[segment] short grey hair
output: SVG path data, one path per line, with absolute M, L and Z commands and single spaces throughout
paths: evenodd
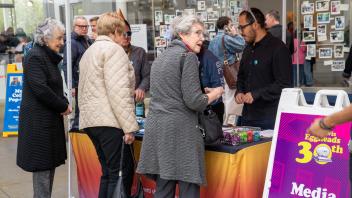
M 73 28 L 75 26 L 78 20 L 84 20 L 88 23 L 87 17 L 86 19 L 84 16 L 75 16 L 73 22 Z
M 173 39 L 174 38 L 179 38 L 179 35 L 180 33 L 187 34 L 191 32 L 191 29 L 194 24 L 199 24 L 203 26 L 204 26 L 203 22 L 197 17 L 193 15 L 188 15 L 184 16 L 179 16 L 174 19 L 171 25 L 171 30 Z
M 34 37 L 34 42 L 42 46 L 46 44 L 46 40 L 49 39 L 49 40 L 53 38 L 53 35 L 54 31 L 58 29 L 58 30 L 65 31 L 65 28 L 61 22 L 55 19 L 51 18 L 46 18 L 44 21 L 37 26 L 36 31 Z
M 280 21 L 280 15 L 279 11 L 275 10 L 272 10 L 267 13 L 267 14 L 272 17 L 277 21 Z

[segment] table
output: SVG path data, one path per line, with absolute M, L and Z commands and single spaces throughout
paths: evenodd
M 262 197 L 268 160 L 270 151 L 271 143 L 270 139 L 266 139 L 258 143 L 254 143 L 238 146 L 225 146 L 227 145 L 207 147 L 205 154 L 208 186 L 201 188 L 201 198 L 258 198 Z M 99 183 L 101 172 L 101 168 L 93 145 L 87 135 L 82 133 L 71 133 L 70 135 L 77 167 L 78 189 L 81 198 L 96 198 L 99 190 Z M 143 186 L 146 198 L 152 198 L 155 191 L 155 184 L 152 180 L 142 177 Z M 142 142 L 139 137 L 134 144 L 136 158 L 139 159 L 139 155 Z

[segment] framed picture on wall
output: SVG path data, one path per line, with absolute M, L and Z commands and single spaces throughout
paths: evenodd
M 206 2 L 204 1 L 198 1 L 197 4 L 197 9 L 200 10 L 205 10 L 206 8 Z
M 184 9 L 183 14 L 184 15 L 195 15 L 195 9 Z
M 302 15 L 307 14 L 314 14 L 314 3 L 309 3 L 308 1 L 304 1 L 301 6 L 301 13 Z
M 209 31 L 215 31 L 215 22 L 206 22 L 204 23 L 205 29 L 207 29 Z
M 335 19 L 335 30 L 344 30 L 345 28 L 345 17 L 343 16 L 336 16 Z
M 320 0 L 316 1 L 316 10 L 317 12 L 322 11 L 329 11 L 330 1 L 328 0 Z
M 163 13 L 160 9 L 159 11 L 155 11 L 155 25 L 161 25 L 159 24 L 163 22 Z
M 345 61 L 343 60 L 334 60 L 332 63 L 331 67 L 331 71 L 344 71 L 345 67 Z
M 330 34 L 330 42 L 336 43 L 337 42 L 344 42 L 344 32 L 342 31 L 331 31 Z
M 207 12 L 196 12 L 196 16 L 203 22 L 207 21 Z
M 339 15 L 340 13 L 340 6 L 341 2 L 339 1 L 331 1 L 331 15 Z
M 334 48 L 334 57 L 337 58 L 344 58 L 344 54 L 343 49 L 344 49 L 344 45 L 340 44 L 342 45 L 335 45 Z
M 166 47 L 167 43 L 165 38 L 157 37 L 155 37 L 155 46 L 158 48 L 162 47 Z
M 317 23 L 320 24 L 326 24 L 330 23 L 330 13 L 328 12 L 325 12 L 321 13 L 317 13 Z
M 164 18 L 164 22 L 166 25 L 170 25 L 175 17 L 175 15 L 166 15 L 165 13 Z
M 316 57 L 316 45 L 314 44 L 308 44 L 307 47 L 307 57 Z
M 319 58 L 325 59 L 328 58 L 332 58 L 332 48 L 319 48 Z
M 303 35 L 302 39 L 303 38 L 302 40 L 305 42 L 310 42 L 315 41 L 316 37 L 315 39 L 315 31 L 303 31 Z
M 328 27 L 324 24 L 319 24 L 321 25 L 317 25 L 317 34 L 320 35 L 326 35 L 327 34 L 326 27 Z
M 211 11 L 209 12 L 208 10 L 208 21 L 214 21 L 218 20 L 219 16 L 219 12 L 217 11 Z
M 307 29 L 313 28 L 313 15 L 304 15 L 304 28 L 309 28 Z

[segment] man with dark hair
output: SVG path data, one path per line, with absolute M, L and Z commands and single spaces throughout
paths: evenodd
M 96 25 L 97 27 L 97 22 L 99 18 L 98 16 L 94 16 L 96 17 L 92 17 L 89 21 L 90 26 L 91 28 L 91 32 L 90 39 L 95 40 L 97 36 L 97 31 L 96 27 L 97 29 Z
M 251 8 L 250 10 L 241 12 L 239 16 L 239 29 L 243 37 L 248 44 L 243 53 L 238 75 L 237 88 L 235 96 L 236 102 L 240 104 L 244 104 L 240 126 L 251 126 L 260 127 L 263 129 L 273 129 L 274 127 L 277 109 L 282 89 L 291 86 L 291 67 L 292 63 L 289 51 L 282 41 L 268 33 L 265 28 L 265 18 L 262 12 L 256 8 Z
M 135 74 L 136 83 L 135 90 L 135 98 L 136 102 L 141 102 L 143 103 L 145 97 L 145 93 L 149 90 L 150 80 L 150 71 L 151 67 L 149 63 L 148 64 L 148 60 L 146 52 L 143 48 L 132 45 L 131 44 L 131 38 L 132 34 L 130 24 L 125 19 L 125 24 L 126 24 L 125 28 L 124 37 L 125 38 L 122 44 L 121 44 L 128 56 L 134 68 Z
M 272 10 L 268 12 L 265 17 L 265 21 L 266 27 L 271 34 L 276 37 L 282 40 L 282 26 L 280 23 L 280 14 L 279 12 L 275 10 Z M 286 45 L 288 48 L 290 52 L 290 54 L 293 54 L 294 52 L 293 38 L 291 33 L 288 31 L 286 31 Z
M 245 46 L 245 42 L 243 38 L 238 34 L 237 30 L 232 22 L 231 18 L 227 17 L 228 16 L 224 16 L 219 18 L 216 24 L 217 28 L 217 34 L 214 39 L 212 39 L 209 45 L 209 50 L 219 59 L 222 64 L 227 61 L 229 65 L 234 64 L 236 60 L 236 53 L 242 52 Z M 232 121 L 231 117 L 233 118 L 241 113 L 241 105 L 237 105 L 234 100 L 234 96 L 236 89 L 230 88 L 226 83 L 225 87 L 225 91 L 224 95 L 223 100 L 224 107 L 222 111 L 225 115 L 224 124 L 234 124 L 234 121 Z M 219 114 L 222 112 L 218 111 L 217 113 Z M 226 53 L 226 60 L 225 57 L 225 51 Z

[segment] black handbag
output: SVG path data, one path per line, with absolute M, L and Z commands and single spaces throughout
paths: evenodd
M 206 110 L 202 112 L 198 113 L 198 117 L 199 123 L 198 127 L 200 130 L 204 139 L 206 145 L 216 145 L 221 143 L 220 140 L 223 136 L 222 125 L 219 120 L 217 114 L 212 110 L 210 106 L 208 106 Z
M 140 175 L 137 175 L 137 190 L 135 194 L 130 196 L 125 192 L 125 188 L 123 182 L 122 174 L 123 174 L 122 168 L 124 152 L 124 141 L 122 141 L 121 157 L 119 169 L 119 176 L 115 190 L 113 196 L 113 198 L 144 198 L 144 194 L 143 187 L 141 181 Z M 136 161 L 131 147 L 130 145 L 130 150 L 133 157 L 135 166 L 135 171 L 136 169 Z

